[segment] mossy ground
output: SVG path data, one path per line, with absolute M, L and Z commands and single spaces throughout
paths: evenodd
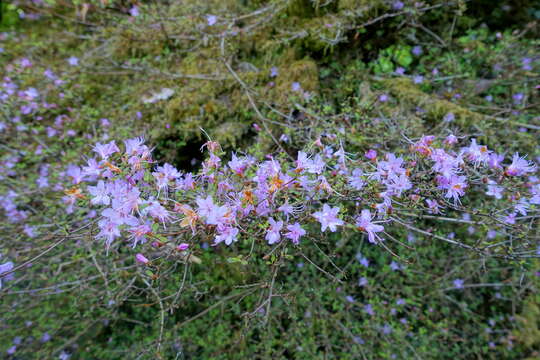
M 196 166 L 201 159 L 200 147 L 208 136 L 220 142 L 224 149 L 261 154 L 284 151 L 293 156 L 301 148 L 310 147 L 321 134 L 339 134 L 350 150 L 360 153 L 375 145 L 398 153 L 406 140 L 434 132 L 473 135 L 499 152 L 527 152 L 531 157 L 539 155 L 538 28 L 524 24 L 538 20 L 535 2 L 458 2 L 434 1 L 420 7 L 406 1 L 404 13 L 375 21 L 379 16 L 398 13 L 388 1 L 241 1 L 171 2 L 170 6 L 141 3 L 141 16 L 126 16 L 127 2 L 112 2 L 107 8 L 94 1 L 84 20 L 75 16 L 76 5 L 65 1 L 45 10 L 40 21 L 20 21 L 6 14 L 2 27 L 16 34 L 4 42 L 0 59 L 6 63 L 29 56 L 39 68 L 66 71 L 71 83 L 64 100 L 80 136 L 57 144 L 50 151 L 68 164 L 89 149 L 84 136 L 95 134 L 103 117 L 112 121 L 108 136 L 119 139 L 143 134 L 155 145 L 159 161 L 167 161 L 186 169 Z M 174 311 L 167 314 L 162 353 L 154 353 L 160 325 L 158 305 L 133 270 L 121 270 L 117 263 L 131 264 L 127 253 L 98 257 L 97 263 L 110 270 L 112 280 L 104 283 L 98 268 L 85 256 L 104 252 L 100 245 L 84 238 L 71 263 L 60 265 L 59 253 L 36 266 L 47 270 L 31 284 L 34 288 L 52 286 L 58 293 L 43 291 L 0 300 L 3 311 L 1 352 L 15 336 L 39 338 L 47 330 L 54 340 L 44 344 L 28 343 L 21 358 L 51 358 L 67 348 L 79 359 L 244 359 L 452 359 L 512 359 L 538 356 L 538 310 L 536 264 L 480 259 L 462 250 L 419 237 L 417 249 L 400 255 L 409 262 L 400 272 L 389 269 L 393 256 L 379 248 L 361 248 L 359 239 L 336 238 L 325 241 L 309 239 L 318 245 L 290 253 L 290 262 L 278 265 L 260 253 L 243 262 L 229 249 L 202 250 L 203 265 L 186 267 L 181 263 L 165 278 L 156 280 L 165 297 L 174 296 L 186 272 L 188 281 Z M 471 283 L 516 283 L 524 276 L 530 284 L 526 292 L 510 285 L 453 291 L 451 281 L 461 276 Z M 255 308 L 277 267 L 276 297 L 268 313 Z M 147 105 L 141 100 L 167 87 L 175 91 L 170 98 Z M 335 266 L 345 270 L 338 283 L 310 264 L 306 258 L 335 274 Z M 466 230 L 443 225 L 433 231 L 467 236 Z M 354 257 L 359 251 L 373 262 L 369 268 L 360 267 Z M 78 56 L 82 65 L 66 70 L 66 58 Z M 525 56 L 534 58 L 533 70 L 524 70 L 520 63 Z M 523 92 L 527 105 L 514 105 L 511 95 Z M 205 15 L 218 14 L 217 25 L 207 26 Z M 88 290 L 105 287 L 107 296 L 96 297 Z M 375 316 L 366 316 L 363 305 L 372 304 Z M 14 298 L 33 307 L 9 306 Z M 422 45 L 422 56 L 411 54 L 414 45 Z M 238 247 L 237 253 L 249 253 L 250 243 Z M 274 140 L 285 134 L 289 140 L 277 146 Z M 368 285 L 358 287 L 358 278 L 369 278 Z M 414 75 L 424 75 L 423 83 L 414 84 Z M 395 238 L 408 239 L 406 232 L 395 232 Z M 399 66 L 404 67 L 405 75 L 394 73 Z M 33 86 L 35 80 L 28 76 L 26 86 Z M 272 67 L 279 69 L 276 77 L 270 76 Z M 345 301 L 346 295 L 353 296 L 356 303 Z M 397 299 L 406 299 L 406 305 L 396 305 Z M 450 112 L 455 120 L 443 121 Z M 303 91 L 292 89 L 296 81 Z

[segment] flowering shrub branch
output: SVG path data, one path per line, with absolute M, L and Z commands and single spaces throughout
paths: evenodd
M 209 154 L 199 173 L 183 173 L 170 164 L 157 165 L 152 158 L 152 152 L 142 138 L 127 139 L 121 151 L 114 141 L 96 144 L 92 149 L 96 156 L 89 158 L 83 168 L 71 164 L 66 172 L 73 186 L 65 190 L 64 202 L 71 213 L 75 205 L 98 209 L 99 215 L 97 239 L 103 241 L 107 249 L 117 240 L 124 239 L 133 247 L 148 242 L 157 247 L 166 246 L 184 253 L 195 240 L 230 246 L 249 237 L 263 239 L 270 245 L 288 241 L 295 245 L 304 245 L 307 232 L 324 233 L 347 229 L 364 233 L 371 244 L 382 244 L 390 235 L 392 226 L 399 226 L 488 255 L 508 257 L 533 256 L 535 243 L 527 232 L 538 223 L 537 207 L 540 203 L 540 182 L 536 176 L 537 166 L 516 152 L 510 161 L 480 144 L 473 138 L 467 146 L 457 147 L 458 138 L 451 135 L 443 139 L 428 135 L 411 144 L 409 150 L 400 157 L 393 153 L 380 154 L 371 149 L 362 158 L 346 153 L 342 145 L 333 143 L 330 136 L 326 145 L 320 138 L 315 145 L 318 150 L 308 153 L 299 151 L 295 162 L 279 156 L 267 155 L 264 160 L 232 153 L 230 161 L 222 160 L 224 154 L 218 143 L 209 140 L 203 147 Z M 417 228 L 404 219 L 423 216 L 436 220 L 464 222 L 481 226 L 485 239 L 471 244 Z M 489 213 L 475 211 L 467 197 L 479 194 L 482 201 L 491 201 Z M 503 244 L 494 245 L 490 240 L 499 236 L 519 236 L 520 242 L 509 247 Z M 137 254 L 137 260 L 145 265 L 149 261 L 143 254 Z M 469 221 L 470 213 L 481 220 Z

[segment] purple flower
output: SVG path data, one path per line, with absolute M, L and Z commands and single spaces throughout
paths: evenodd
M 214 204 L 212 197 L 210 195 L 205 199 L 199 196 L 196 200 L 198 207 L 198 215 L 205 218 L 207 224 L 212 225 L 223 225 L 229 221 L 230 209 L 225 205 L 221 206 Z
M 335 232 L 337 229 L 336 227 L 344 224 L 344 222 L 340 219 L 336 217 L 340 209 L 339 207 L 335 207 L 331 208 L 328 204 L 324 204 L 322 210 L 314 213 L 311 215 L 315 218 L 320 222 L 321 226 L 321 231 L 324 232 L 328 228 L 331 232 Z
M 359 279 L 358 284 L 361 287 L 365 286 L 369 283 L 368 282 L 367 278 L 363 277 Z
M 76 57 L 72 56 L 67 60 L 69 65 L 73 66 L 77 66 L 79 61 L 80 60 Z
M 288 231 L 289 229 L 289 232 L 284 234 L 284 236 L 292 241 L 295 245 L 299 244 L 299 239 L 306 234 L 306 231 L 302 228 L 298 222 L 294 223 L 296 224 L 286 226 Z
M 143 254 L 139 253 L 138 252 L 135 256 L 136 261 L 142 264 L 146 264 L 145 265 L 149 263 L 149 261 Z
M 352 171 L 352 175 L 348 178 L 349 185 L 354 189 L 356 190 L 360 190 L 364 187 L 365 183 L 366 182 L 362 179 L 363 171 L 359 168 L 357 168 Z
M 130 8 L 129 13 L 131 16 L 136 17 L 140 15 L 140 14 L 139 10 L 137 6 L 134 6 Z
M 455 279 L 453 282 L 454 288 L 459 289 L 463 289 L 464 281 L 463 279 Z
M 73 185 L 74 184 L 78 184 L 83 180 L 85 176 L 83 173 L 81 168 L 75 165 L 69 165 L 66 171 L 66 175 L 72 178 Z
M 403 192 L 412 188 L 412 184 L 406 174 L 396 175 L 393 173 L 391 173 L 388 178 L 386 182 L 385 182 L 392 194 L 397 196 L 401 196 L 402 192 Z
M 125 153 L 130 156 L 137 155 L 142 155 L 146 150 L 147 152 L 148 148 L 144 143 L 144 138 L 142 137 L 138 137 L 136 138 L 128 139 L 124 141 L 125 147 Z M 101 120 L 105 120 L 107 119 L 103 119 Z
M 300 92 L 302 90 L 301 85 L 297 82 L 293 82 L 291 86 L 292 91 L 296 92 Z
M 364 307 L 364 311 L 371 316 L 374 316 L 375 314 L 374 310 L 373 309 L 371 304 L 366 304 Z
M 536 167 L 533 163 L 526 160 L 525 157 L 520 157 L 518 153 L 515 153 L 513 156 L 512 163 L 507 168 L 505 172 L 507 176 L 521 176 L 535 171 Z
M 93 151 L 95 152 L 102 157 L 102 159 L 106 160 L 111 155 L 116 152 L 120 151 L 116 144 L 115 145 L 115 141 L 112 141 L 106 144 L 96 143 L 94 147 L 93 146 Z
M 487 185 L 488 189 L 486 193 L 486 195 L 495 197 L 497 199 L 501 199 L 502 197 L 502 193 L 504 189 L 503 187 L 498 185 L 493 181 L 490 180 Z
M 369 266 L 369 260 L 365 257 L 360 254 L 357 254 L 356 257 L 357 261 L 363 266 L 366 268 L 370 267 Z
M 526 216 L 530 205 L 527 199 L 525 198 L 521 198 L 519 202 L 514 206 L 515 211 L 519 213 L 524 216 Z
M 46 331 L 42 336 L 40 340 L 43 343 L 48 342 L 51 338 L 51 337 Z
M 216 235 L 214 242 L 214 244 L 218 244 L 222 242 L 226 242 L 224 243 L 229 246 L 233 242 L 237 241 L 237 236 L 239 232 L 237 228 L 226 225 L 222 226 L 218 226 L 218 235 Z
M 82 171 L 85 176 L 98 176 L 100 175 L 102 170 L 100 167 L 99 163 L 93 158 L 87 160 L 87 166 L 83 167 Z
M 106 243 L 107 249 L 116 237 L 120 237 L 120 231 L 117 224 L 107 219 L 103 219 L 98 222 L 100 228 L 100 232 L 96 236 L 96 238 L 104 238 Z
M 464 195 L 465 191 L 464 191 L 467 186 L 466 180 L 465 176 L 451 175 L 449 178 L 441 176 L 437 177 L 437 181 L 441 189 L 447 190 L 447 193 L 445 195 L 446 198 L 452 198 L 454 201 L 454 203 L 459 203 L 460 201 L 459 197 Z
M 481 164 L 486 164 L 490 157 L 491 151 L 489 151 L 487 147 L 483 145 L 479 145 L 476 143 L 476 139 L 473 138 L 469 147 L 463 148 L 463 152 L 471 162 L 472 160 L 476 165 Z
M 403 9 L 404 5 L 404 3 L 403 2 L 398 0 L 399 1 L 394 1 L 392 5 L 392 8 L 395 10 L 399 10 Z
M 454 113 L 450 112 L 451 113 L 448 113 L 444 116 L 443 121 L 448 122 L 453 122 L 455 120 L 455 116 Z
M 532 64 L 532 59 L 530 58 L 523 58 L 522 61 L 522 69 L 527 71 L 531 71 L 532 69 L 531 62 Z
M 270 227 L 267 232 L 265 238 L 268 242 L 271 245 L 276 243 L 280 241 L 281 236 L 280 232 L 283 227 L 283 221 L 278 221 L 276 222 L 273 218 L 269 218 Z
M 421 46 L 418 45 L 413 47 L 411 52 L 416 56 L 420 56 L 423 52 L 423 50 Z
M 502 155 L 492 152 L 489 156 L 488 162 L 488 166 L 493 169 L 502 169 L 502 163 L 504 160 L 504 155 Z
M 38 184 L 38 188 L 45 188 L 49 186 L 48 179 L 46 176 L 40 176 L 36 181 L 37 186 Z
M 14 277 L 13 273 L 12 273 L 8 275 L 2 275 L 5 273 L 11 271 L 14 267 L 14 263 L 10 261 L 3 264 L 0 264 L 0 289 L 2 289 L 2 282 L 5 281 L 9 281 L 14 279 Z
M 429 212 L 432 214 L 436 214 L 440 213 L 440 206 L 436 200 L 428 199 L 426 199 L 426 202 L 429 208 Z
M 104 205 L 109 205 L 110 203 L 109 192 L 105 184 L 101 179 L 96 186 L 88 186 L 88 190 L 89 192 L 93 197 L 91 201 L 92 204 L 97 205 L 101 204 Z
M 377 155 L 377 151 L 373 149 L 370 149 L 365 153 L 365 157 L 369 159 L 369 160 L 373 160 L 376 159 Z
M 173 166 L 167 163 L 162 166 L 158 166 L 155 172 L 152 172 L 152 176 L 155 178 L 158 189 L 162 189 L 168 186 L 169 181 L 173 181 L 181 176 L 180 172 Z
M 175 248 L 180 251 L 184 251 L 188 249 L 190 245 L 187 243 L 182 243 L 180 244 Z
M 36 231 L 34 226 L 31 226 L 26 224 L 23 229 L 23 232 L 28 236 L 31 238 L 33 238 L 37 236 L 38 235 Z
M 152 230 L 150 222 L 148 220 L 148 222 L 134 226 L 133 226 L 127 230 L 133 235 L 129 238 L 133 240 L 133 247 L 135 247 L 139 242 L 144 243 L 146 240 L 146 235 L 150 234 Z
M 32 62 L 27 58 L 22 58 L 19 63 L 20 63 L 20 66 L 24 68 L 32 67 Z
M 391 333 L 392 333 L 393 329 L 392 328 L 389 324 L 385 324 L 382 329 L 383 334 L 387 335 Z
M 272 67 L 270 70 L 270 77 L 277 77 L 279 73 L 278 68 L 276 67 Z
M 372 222 L 372 215 L 368 209 L 364 209 L 361 213 L 356 220 L 356 225 L 360 230 L 365 232 L 368 234 L 368 238 L 369 242 L 374 243 L 378 242 L 375 240 L 382 240 L 376 233 L 384 230 L 384 227 L 382 225 L 378 225 Z
M 287 217 L 287 219 L 289 215 L 293 214 L 294 210 L 293 206 L 286 202 L 286 203 L 280 206 L 277 210 L 284 213 Z
M 218 19 L 217 16 L 213 15 L 207 15 L 206 17 L 208 26 L 212 26 L 216 24 Z
M 514 104 L 518 105 L 521 104 L 524 98 L 524 94 L 522 93 L 517 93 L 512 96 L 514 103 Z
M 413 78 L 414 85 L 415 84 L 421 84 L 424 80 L 423 76 L 421 75 L 415 75 Z
M 149 214 L 152 217 L 160 220 L 160 222 L 165 223 L 165 222 L 170 216 L 169 212 L 160 204 L 156 201 L 152 201 L 149 206 L 144 209 L 144 212 Z
M 245 171 L 249 166 L 251 164 L 251 160 L 245 157 L 241 158 L 238 158 L 233 152 L 232 157 L 232 159 L 228 163 L 229 168 L 235 173 L 240 176 L 243 176 Z

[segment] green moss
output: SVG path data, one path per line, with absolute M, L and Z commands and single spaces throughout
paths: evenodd
M 471 111 L 449 101 L 441 99 L 433 95 L 428 94 L 419 89 L 410 79 L 404 78 L 394 78 L 381 81 L 392 95 L 401 101 L 416 106 L 420 107 L 426 111 L 429 117 L 437 121 L 441 121 L 446 114 L 450 113 L 454 114 L 456 123 L 462 126 L 481 125 L 486 125 L 489 121 L 484 115 Z
M 286 103 L 293 93 L 291 87 L 294 82 L 298 82 L 304 91 L 314 92 L 318 92 L 319 88 L 319 80 L 318 65 L 312 60 L 307 58 L 302 60 L 294 61 L 289 64 L 282 64 L 280 67 L 280 72 L 276 80 L 276 87 L 273 95 L 276 96 L 276 100 L 282 103 Z
M 379 0 L 339 0 L 339 10 L 344 11 L 348 11 L 358 13 L 366 14 L 371 11 L 375 9 L 380 8 L 383 2 Z
M 529 347 L 537 346 L 540 342 L 540 330 L 539 326 L 540 318 L 540 308 L 538 304 L 538 300 L 533 296 L 529 296 L 528 300 L 525 303 L 521 312 L 521 315 L 516 316 L 518 321 L 519 327 L 514 333 L 518 341 Z

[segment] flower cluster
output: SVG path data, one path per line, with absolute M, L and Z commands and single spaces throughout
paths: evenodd
M 212 243 L 230 245 L 248 234 L 261 234 L 270 246 L 288 239 L 295 245 L 317 228 L 312 224 L 318 222 L 322 233 L 348 227 L 366 234 L 369 243 L 383 242 L 385 227 L 393 221 L 392 214 L 422 204 L 421 209 L 430 214 L 439 214 L 446 208 L 456 211 L 470 186 L 487 187 L 485 195 L 496 201 L 506 196 L 512 206 L 504 218 L 505 223 L 515 223 L 516 212 L 525 215 L 531 206 L 540 204 L 540 185 L 537 177 L 531 176 L 538 167 L 517 154 L 504 166 L 504 156 L 493 152 L 472 138 L 468 146 L 454 149 L 458 139 L 452 135 L 438 141 L 434 136 L 425 136 L 411 144 L 410 151 L 402 156 L 387 152 L 381 158 L 373 148 L 366 155 L 367 161 L 352 158 L 341 146 L 323 145 L 322 141 L 317 141 L 318 151 L 311 154 L 300 151 L 294 161 L 268 155 L 263 161 L 232 153 L 229 161 L 225 161 L 219 145 L 211 140 L 203 146 L 209 153 L 199 173 L 183 173 L 170 164 L 155 165 L 150 149 L 141 138 L 128 139 L 121 148 L 114 142 L 96 144 L 92 149 L 96 156 L 88 159 L 85 166 L 70 165 L 66 172 L 73 186 L 65 190 L 64 201 L 71 212 L 75 203 L 84 202 L 99 208 L 98 232 L 96 236 L 109 247 L 116 239 L 127 238 L 133 246 L 151 239 L 158 243 L 166 242 L 168 233 L 207 236 Z

